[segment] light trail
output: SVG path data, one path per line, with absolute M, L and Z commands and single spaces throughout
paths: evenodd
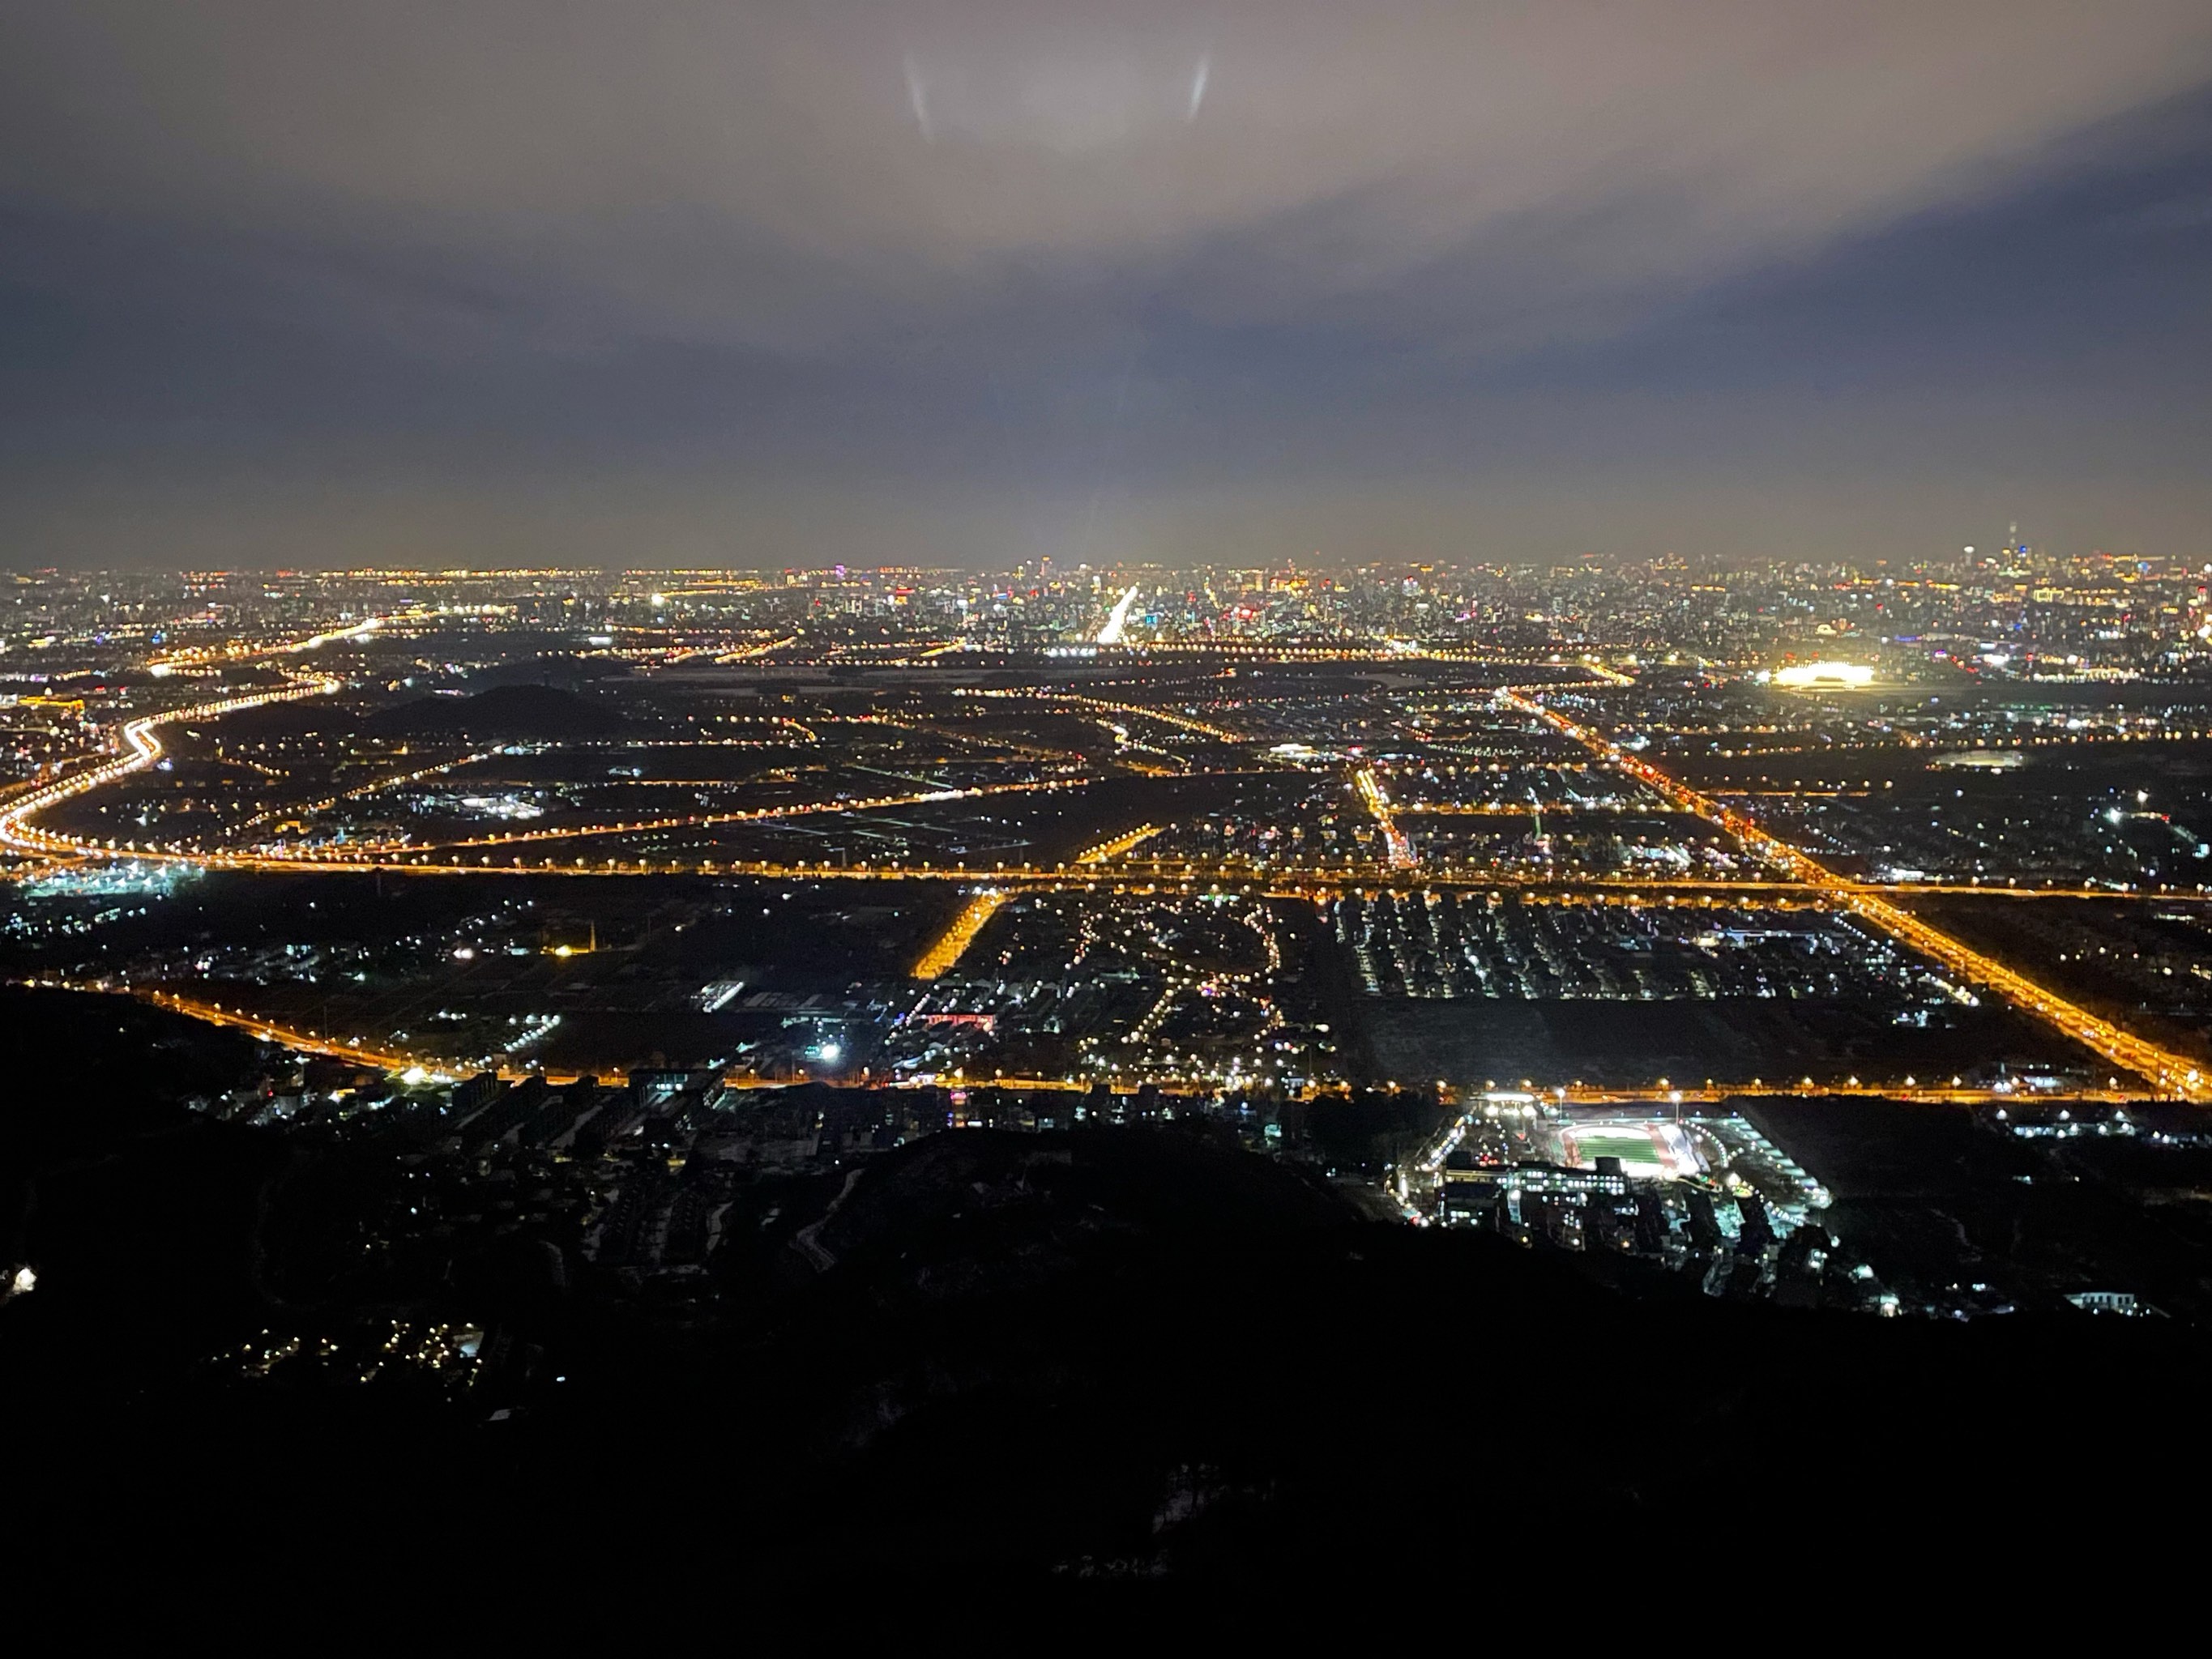
M 343 1058 L 387 1071 L 404 1071 L 420 1066 L 427 1071 L 440 1069 L 442 1062 L 428 1061 L 403 1051 L 379 1048 L 357 1040 L 343 1042 L 264 1018 L 204 999 L 191 998 L 165 989 L 133 988 L 129 994 L 150 1004 L 209 1023 L 247 1032 L 258 1039 L 301 1052 Z
M 1819 1096 L 1884 1098 L 1915 1104 L 1966 1105 L 2087 1103 L 2120 1104 L 2141 1098 L 2141 1091 L 2114 1089 L 2031 1090 L 2021 1087 L 1869 1084 L 1859 1081 L 1774 1083 L 1755 1079 L 1745 1083 L 1707 1083 L 1701 1087 L 1586 1085 L 1498 1091 L 1557 1105 L 1716 1104 L 1739 1098 Z M 161 988 L 118 988 L 109 983 L 33 979 L 23 983 L 88 993 L 120 994 L 192 1018 L 239 1030 L 295 1051 L 344 1059 L 389 1071 L 422 1070 L 447 1075 L 458 1063 L 349 1039 L 344 1041 Z M 1126 1092 L 1147 1081 L 1171 1093 L 1217 1091 L 1218 1084 L 1171 1071 L 1106 1078 L 1109 1087 Z M 990 1079 L 988 1086 L 1019 1091 L 1087 1091 L 1094 1080 L 1013 1075 Z M 726 1079 L 746 1087 L 796 1086 L 796 1079 L 787 1083 L 731 1070 Z M 501 1075 L 517 1079 L 544 1069 L 517 1063 L 498 1066 Z M 569 1073 L 547 1073 L 552 1084 L 574 1080 Z M 885 1088 L 925 1086 L 890 1083 Z M 1239 982 L 1251 975 L 1228 975 Z M 979 899 L 1006 896 L 977 894 Z
M 1244 734 L 1170 710 L 1091 697 L 1077 694 L 1046 692 L 1039 695 L 1037 700 L 1075 705 L 1088 708 L 1156 720 L 1226 743 L 1241 744 L 1249 740 Z M 975 695 L 992 696 L 1003 694 L 983 692 Z
M 88 840 L 79 840 L 36 828 L 30 821 L 38 814 L 156 764 L 166 752 L 158 733 L 161 727 L 191 720 L 211 719 L 273 703 L 324 695 L 337 690 L 341 682 L 329 676 L 310 675 L 283 689 L 203 703 L 134 720 L 123 726 L 120 737 L 129 753 L 50 784 L 10 804 L 0 815 L 0 844 L 49 856 L 103 856 L 117 851 L 112 840 L 105 845 Z
M 1355 775 L 1355 783 L 1363 800 L 1378 824 L 1385 843 L 1388 862 L 1395 868 L 1410 868 L 1418 861 L 1409 840 L 1398 827 L 1392 815 L 1389 801 L 1372 767 L 1362 767 Z
M 1220 890 L 1314 900 L 1334 895 L 1424 892 L 1514 893 L 1534 903 L 1698 904 L 1709 908 L 1835 908 L 1834 896 L 1789 880 L 1547 877 L 1532 878 L 1432 869 L 1394 870 L 1382 865 L 1292 866 L 1249 861 L 1134 860 L 1108 865 L 998 865 L 990 868 L 890 860 L 852 864 L 675 858 L 527 862 L 518 856 L 505 863 L 429 862 L 428 849 L 367 843 L 310 854 L 110 848 L 89 842 L 65 844 L 82 857 L 178 863 L 212 870 L 343 875 L 623 877 L 650 874 L 809 880 L 988 882 L 1116 891 Z
M 1887 1099 L 1911 1104 L 1963 1105 L 2081 1102 L 2119 1104 L 2142 1099 L 2143 1091 L 2108 1088 L 2032 1089 L 2023 1085 L 1976 1086 L 1867 1083 L 1856 1079 L 1821 1082 L 1802 1078 L 1796 1081 L 1753 1079 L 1748 1082 L 1727 1083 L 1708 1082 L 1701 1086 L 1576 1085 L 1569 1086 L 1467 1091 L 1474 1099 L 1492 1094 L 1522 1097 L 1531 1103 L 1568 1106 L 1717 1104 L 1733 1100 L 1819 1096 Z
M 340 1040 L 207 1000 L 160 988 L 125 987 L 118 993 L 202 1022 L 246 1032 L 258 1040 L 298 1052 L 347 1060 L 386 1072 L 421 1071 L 434 1080 L 449 1080 L 468 1071 L 489 1069 L 511 1080 L 541 1073 L 553 1085 L 573 1083 L 586 1073 L 550 1072 L 542 1066 L 491 1057 L 482 1062 L 466 1062 L 374 1046 L 362 1039 Z M 108 984 L 38 981 L 29 982 L 90 993 L 118 994 L 119 988 Z
M 954 967 L 990 919 L 1012 895 L 994 888 L 976 891 L 941 934 L 931 943 L 911 972 L 914 978 L 925 981 L 934 980 Z
M 1132 585 L 1120 597 L 1095 637 L 1095 643 L 1103 646 L 1115 646 L 1121 643 L 1129 612 L 1138 598 L 1140 591 L 1139 586 Z
M 1847 880 L 1735 811 L 1686 787 L 1591 728 L 1585 727 L 1516 690 L 1498 694 L 1508 705 L 1542 719 L 1558 730 L 1647 783 L 1678 808 L 1719 825 L 1768 862 L 1781 868 L 1808 887 L 1835 895 L 1851 913 L 1968 981 L 1984 987 L 2114 1064 L 2142 1076 L 2160 1094 L 2200 1103 L 2212 1102 L 2212 1090 L 2195 1062 L 2124 1030 L 2050 991 L 1908 912 L 1865 885 Z
M 960 800 L 994 795 L 1066 789 L 1081 786 L 1089 780 L 1048 780 L 981 785 L 891 796 L 838 799 L 742 810 L 717 814 L 698 814 L 606 825 L 569 826 L 465 840 L 422 848 L 424 852 L 470 850 L 608 836 L 779 820 L 807 816 L 878 810 Z
M 1122 764 L 1147 775 L 1186 775 L 1192 770 L 1188 757 L 1176 755 L 1133 738 L 1127 726 L 1108 718 L 1097 716 L 1094 722 L 1114 738 L 1117 751 L 1136 750 L 1159 757 L 1157 763 L 1131 759 L 1126 752 L 1117 752 L 1116 757 Z
M 1978 751 L 1995 755 L 2037 749 L 2132 743 L 2140 744 L 2203 741 L 2212 732 L 2191 729 L 2148 732 L 2089 731 L 2057 734 L 2017 736 L 1998 735 L 1976 739 L 1942 739 L 1915 734 L 1830 743 L 1812 743 L 1722 750 L 1717 759 L 1735 763 L 1731 770 L 1770 759 L 1811 754 L 1841 763 L 1862 757 L 1879 758 L 1931 750 L 1951 756 Z M 1684 734 L 1710 735 L 1710 728 L 1680 727 Z M 1749 793 L 1727 787 L 1723 793 Z M 1940 767 L 1940 758 L 1925 764 Z
M 1731 908 L 1838 908 L 1836 896 L 1792 881 L 1513 878 L 1367 866 L 1350 868 L 1261 867 L 1248 864 L 1134 860 L 1103 865 L 1003 865 L 987 867 L 894 861 L 841 865 L 827 862 L 654 859 L 493 863 L 405 862 L 355 855 L 291 859 L 266 855 L 139 854 L 138 858 L 172 859 L 207 867 L 343 874 L 607 877 L 678 874 L 781 880 L 977 882 L 1122 892 L 1224 891 L 1301 899 L 1420 892 L 1512 893 L 1532 903 L 1607 903 Z
M 1139 845 L 1162 833 L 1165 826 L 1146 824 L 1122 835 L 1097 843 L 1078 854 L 1075 863 L 1080 866 L 1106 864 L 1120 859 Z
M 2118 890 L 2094 887 L 2031 887 L 1978 884 L 1905 882 L 1856 884 L 1860 890 L 1873 893 L 2003 898 L 2061 898 L 2107 902 L 2198 904 L 2212 902 L 2212 893 L 2202 890 L 2172 891 L 2140 889 Z
M 943 725 L 903 715 L 886 714 L 860 714 L 843 717 L 848 723 L 860 726 L 877 725 L 930 736 L 968 747 L 990 750 L 1039 761 L 1088 764 L 1088 757 L 1075 750 L 1048 748 L 977 733 L 963 732 Z
M 791 635 L 769 642 L 736 650 L 714 657 L 714 664 L 720 665 L 760 659 L 782 649 L 798 643 L 798 635 Z
M 129 722 L 119 733 L 129 754 L 53 782 L 11 802 L 0 817 L 0 844 L 48 856 L 99 856 L 116 851 L 112 840 L 106 847 L 35 829 L 31 818 L 62 803 L 156 764 L 165 752 L 157 733 L 161 727 L 191 720 L 210 719 L 272 703 L 335 692 L 342 683 L 334 677 L 285 668 L 295 684 L 283 689 L 199 704 Z M 226 647 L 218 658 L 190 652 L 150 663 L 156 676 L 206 660 L 249 662 L 269 657 L 302 653 L 339 641 L 365 639 L 382 628 L 389 619 L 379 614 L 343 628 L 322 630 L 305 638 L 255 648 Z M 164 856 L 157 852 L 140 856 Z
M 389 618 L 379 614 L 347 626 L 324 630 L 300 640 L 259 647 L 233 643 L 221 647 L 200 647 L 152 658 L 147 666 L 157 678 L 214 665 L 255 661 L 264 657 L 305 653 L 339 641 L 365 639 L 385 626 Z
M 1480 803 L 1411 802 L 1393 802 L 1390 808 L 1395 815 L 1491 816 L 1527 818 L 1534 810 L 1559 817 L 1580 814 L 1635 816 L 1638 809 L 1633 806 L 1589 806 L 1569 803 L 1523 801 L 1519 803 L 1487 802 Z

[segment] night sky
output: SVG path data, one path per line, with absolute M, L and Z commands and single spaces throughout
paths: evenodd
M 2051 548 L 2212 555 L 2212 7 L 2197 0 L 1437 3 L 799 3 L 0 0 L 0 563 L 805 563 L 1528 558 L 1583 553 L 1913 558 L 2022 531 Z

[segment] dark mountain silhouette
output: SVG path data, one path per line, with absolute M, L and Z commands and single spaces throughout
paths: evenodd
M 573 690 L 585 690 L 595 683 L 626 678 L 630 672 L 627 665 L 618 661 L 562 652 L 548 652 L 529 659 L 505 662 L 469 672 L 467 684 L 480 690 L 522 684 L 558 687 Z
M 1724 1546 L 1732 1608 L 1768 1583 L 1850 1597 L 1869 1568 L 1973 1575 L 1976 1558 L 2087 1516 L 2153 1521 L 2212 1474 L 2194 1421 L 2208 1351 L 2184 1322 L 2021 1315 L 1959 1325 L 1733 1304 L 1605 1277 L 1568 1253 L 1373 1221 L 1315 1174 L 1213 1142 L 1196 1126 L 1086 1127 L 1071 1134 L 949 1131 L 882 1154 L 861 1171 L 791 1178 L 766 1212 L 738 1206 L 708 1292 L 666 1307 L 522 1227 L 430 1276 L 501 1356 L 455 1401 L 346 1387 L 222 1382 L 191 1358 L 263 1325 L 379 1317 L 395 1310 L 275 1299 L 319 1214 L 344 1214 L 384 1153 L 191 1118 L 149 1079 L 246 1058 L 114 1000 L 14 994 L 0 1012 L 41 1016 L 9 1051 L 20 1065 L 0 1140 L 11 1248 L 36 1245 L 52 1281 L 0 1311 L 0 1413 L 14 1425 L 9 1502 L 48 1553 L 94 1561 L 228 1566 L 250 1537 L 258 1574 L 352 1572 L 366 1553 L 405 1551 L 411 1574 L 544 1572 L 587 1547 L 599 1580 L 706 1582 L 902 1622 L 1113 1587 L 1231 1594 L 1247 1613 L 1371 1605 L 1387 1589 L 1462 1581 L 1473 1549 L 1613 1552 L 1648 1599 L 1641 1549 Z

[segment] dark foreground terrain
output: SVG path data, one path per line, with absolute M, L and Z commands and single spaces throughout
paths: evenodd
M 314 1155 L 270 1132 L 207 1121 L 172 1104 L 200 1073 L 237 1062 L 225 1039 L 87 999 L 105 1036 L 44 1013 L 7 1025 L 8 1094 L 0 1120 L 0 1250 L 42 1261 L 40 1287 L 0 1307 L 0 1407 L 10 1434 L 7 1514 L 15 1569 L 180 1573 L 211 1593 L 336 1577 L 375 1600 L 459 1579 L 544 1618 L 628 1597 L 795 1596 L 844 1617 L 896 1620 L 1036 1591 L 1110 1599 L 1265 1590 L 1274 1610 L 1372 1608 L 1397 1597 L 1553 1595 L 1590 1577 L 1643 1585 L 1696 1577 L 1723 1598 L 1784 1592 L 1804 1604 L 1973 1583 L 1990 1555 L 2106 1561 L 2123 1522 L 2130 1573 L 2212 1469 L 2197 1429 L 2207 1345 L 2184 1321 L 2023 1316 L 1949 1324 L 1716 1303 L 1658 1279 L 1606 1283 L 1580 1257 L 1379 1222 L 1317 1176 L 1174 1129 L 1112 1128 L 1067 1135 L 946 1132 L 880 1156 L 853 1182 L 814 1188 L 745 1249 L 726 1297 L 668 1305 L 529 1240 L 451 1261 L 428 1301 L 485 1328 L 485 1358 L 467 1389 L 348 1385 L 331 1372 L 243 1376 L 208 1359 L 259 1328 L 337 1328 L 390 1310 L 287 1303 L 274 1293 L 287 1188 Z

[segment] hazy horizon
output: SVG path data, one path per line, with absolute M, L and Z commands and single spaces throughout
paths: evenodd
M 217 1 L 184 10 L 115 0 L 0 18 L 0 566 L 584 567 L 1271 563 L 1654 557 L 1917 559 L 2021 532 L 2054 550 L 2212 556 L 2205 377 L 2212 348 L 2212 12 L 2185 3 L 1820 7 L 1692 0 L 1662 6 L 1005 5 L 769 9 L 675 3 L 543 14 L 508 0 L 343 10 Z

